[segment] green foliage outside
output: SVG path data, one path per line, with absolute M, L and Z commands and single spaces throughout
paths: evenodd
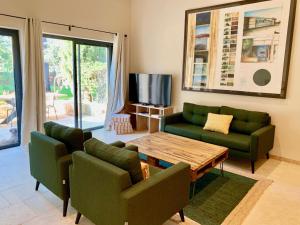
M 2 95 L 5 93 L 10 93 L 14 91 L 14 84 L 13 63 L 12 45 L 12 41 L 11 37 L 7 36 L 0 36 L 0 87 L 0 95 Z
M 77 59 L 79 63 L 78 76 L 80 76 L 81 86 L 81 93 L 84 98 L 101 103 L 106 102 L 107 96 L 107 89 L 106 85 L 107 81 L 107 69 L 106 56 L 107 58 L 106 48 L 84 45 L 76 46 L 80 52 L 80 54 L 77 53 Z M 54 91 L 60 94 L 59 99 L 69 99 L 73 97 L 73 50 L 72 41 L 46 38 L 44 40 L 44 60 L 49 66 L 49 75 L 48 79 L 50 91 Z
M 73 88 L 73 45 L 72 41 L 49 38 L 44 38 L 43 45 L 44 60 L 48 67 L 45 67 L 47 77 L 45 77 L 46 89 L 48 91 L 59 93 L 59 99 L 69 99 L 74 97 Z M 82 92 L 81 93 L 83 97 L 88 96 L 89 99 L 100 103 L 106 102 L 107 98 L 107 52 L 106 48 L 86 45 L 80 45 L 80 54 L 76 54 L 79 61 L 80 59 L 80 71 L 77 72 L 80 76 Z M 12 41 L 10 37 L 6 36 L 0 36 L 0 95 L 6 93 L 10 93 L 14 91 L 13 59 L 12 48 Z

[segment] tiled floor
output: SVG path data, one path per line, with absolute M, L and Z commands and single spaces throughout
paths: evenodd
M 0 225 L 17 225 L 21 224 L 28 225 L 45 225 L 74 224 L 76 211 L 69 206 L 68 217 L 62 218 L 62 202 L 58 199 L 41 185 L 38 192 L 34 192 L 35 180 L 30 176 L 27 150 L 20 148 L 11 149 L 0 151 Z M 262 160 L 257 170 L 256 175 L 270 179 L 274 181 L 272 185 L 268 188 L 244 221 L 243 225 L 300 225 L 300 166 L 295 165 L 271 159 L 267 161 Z M 127 141 L 144 135 L 144 133 L 139 133 L 132 135 L 117 136 L 112 132 L 101 130 L 94 132 L 94 136 L 106 142 L 112 142 L 116 140 L 120 140 Z M 249 170 L 249 163 L 246 161 L 231 160 L 225 163 L 225 169 L 244 174 L 250 175 Z M 164 225 L 171 225 L 180 224 L 178 216 L 176 216 L 169 221 Z M 88 225 L 92 223 L 83 216 L 79 224 Z M 189 220 L 182 224 L 197 224 Z

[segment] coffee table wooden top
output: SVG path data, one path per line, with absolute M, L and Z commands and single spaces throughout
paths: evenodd
M 134 145 L 138 146 L 140 152 L 145 154 L 150 157 L 168 162 L 174 164 L 181 162 L 185 162 L 191 165 L 191 170 L 196 171 L 203 168 L 211 163 L 212 165 L 210 168 L 223 161 L 227 158 L 228 154 L 228 148 L 207 143 L 183 137 L 162 132 L 157 132 L 128 142 L 127 145 Z

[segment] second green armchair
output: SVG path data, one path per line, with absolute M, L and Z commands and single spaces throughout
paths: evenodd
M 129 167 L 134 168 L 138 159 L 138 153 L 122 149 L 112 148 L 102 145 L 93 145 L 96 149 L 91 152 L 87 151 L 87 147 L 85 147 L 86 152 L 76 152 L 72 155 L 73 159 L 73 163 L 70 167 L 70 185 L 72 206 L 78 211 L 76 222 L 77 225 L 82 214 L 98 225 L 160 225 L 178 212 L 184 221 L 183 208 L 189 203 L 190 172 L 190 166 L 184 163 L 180 163 L 165 170 L 161 170 L 153 168 L 150 169 L 150 179 L 134 182 L 133 183 L 132 174 L 137 175 L 138 173 L 129 172 L 115 165 L 116 164 L 125 166 L 121 163 L 126 161 L 130 163 Z M 107 155 L 112 152 L 111 158 Z

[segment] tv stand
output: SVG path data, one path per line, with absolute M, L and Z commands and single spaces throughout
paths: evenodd
M 130 104 L 130 113 L 134 122 L 133 123 L 133 127 L 138 131 L 147 131 L 150 133 L 158 132 L 160 129 L 160 121 L 163 116 L 172 114 L 173 112 L 173 106 L 165 107 L 151 105 L 137 104 Z

